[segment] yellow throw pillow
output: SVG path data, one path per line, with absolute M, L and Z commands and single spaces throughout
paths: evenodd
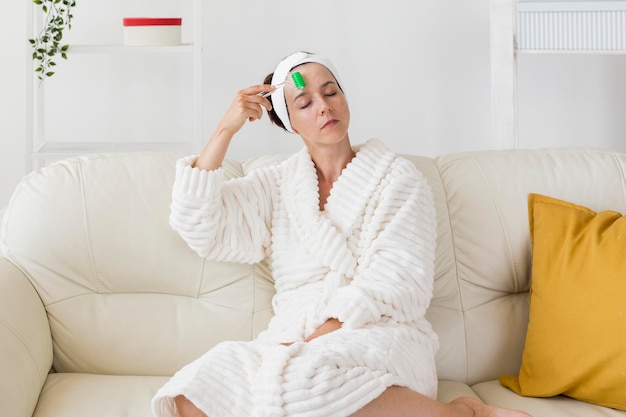
M 626 217 L 615 211 L 595 212 L 585 207 L 545 196 L 531 194 L 528 201 L 532 254 L 532 277 L 530 293 L 530 310 L 528 328 L 519 376 L 501 376 L 499 382 L 522 396 L 547 397 L 561 394 L 580 400 L 626 411 Z

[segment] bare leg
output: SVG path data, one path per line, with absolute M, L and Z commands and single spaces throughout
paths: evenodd
M 472 417 L 531 417 L 526 412 L 511 410 L 484 404 L 470 397 L 461 397 L 447 404 L 432 399 L 409 389 L 395 386 L 391 386 L 377 398 L 355 413 L 352 417 Z M 180 417 L 208 417 L 185 397 L 181 395 L 174 398 Z
M 466 416 L 473 417 L 530 417 L 528 413 L 483 404 L 475 399 L 468 397 L 461 397 L 449 403 L 442 403 L 406 388 L 395 386 L 390 387 L 377 398 L 353 415 L 353 417 L 409 417 L 413 416 L 426 417 L 462 417 Z

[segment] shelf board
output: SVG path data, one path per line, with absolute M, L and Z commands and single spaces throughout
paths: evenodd
M 115 45 L 70 45 L 68 49 L 68 54 L 132 54 L 143 53 L 150 54 L 152 53 L 157 54 L 170 53 L 174 54 L 179 53 L 192 53 L 194 48 L 194 44 L 180 44 L 182 45 L 168 46 L 137 46 Z
M 192 152 L 192 147 L 190 143 L 154 143 L 132 142 L 95 142 L 91 143 L 71 142 L 48 142 L 38 150 L 34 151 L 31 155 L 33 159 L 46 159 L 61 158 L 87 154 L 122 152 Z

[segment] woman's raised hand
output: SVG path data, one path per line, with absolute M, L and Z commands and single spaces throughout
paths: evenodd
M 209 140 L 199 156 L 193 164 L 193 166 L 206 170 L 212 170 L 220 167 L 225 156 L 231 140 L 236 133 L 242 128 L 246 121 L 254 121 L 260 119 L 263 114 L 263 107 L 270 111 L 272 107 L 270 101 L 266 98 L 259 95 L 261 93 L 274 91 L 275 87 L 271 85 L 254 85 L 239 91 Z
M 246 121 L 254 121 L 259 119 L 263 116 L 263 111 L 262 107 L 265 107 L 268 112 L 272 107 L 270 101 L 266 98 L 259 95 L 261 93 L 274 91 L 275 87 L 268 85 L 254 85 L 241 90 L 237 93 L 234 99 L 220 123 L 221 129 L 226 130 L 234 134 L 239 131 Z

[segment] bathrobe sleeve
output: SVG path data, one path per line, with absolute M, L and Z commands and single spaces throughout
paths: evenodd
M 400 323 L 415 321 L 424 317 L 432 296 L 433 289 L 436 236 L 436 219 L 431 190 L 421 173 L 405 163 L 403 172 L 393 178 L 383 190 L 372 214 L 366 214 L 361 233 L 371 234 L 372 238 L 363 240 L 368 247 L 363 248 L 359 256 L 355 275 L 349 285 L 338 288 L 327 304 L 322 318 L 338 318 L 346 328 L 356 328 L 385 319 Z
M 170 225 L 199 256 L 226 262 L 254 263 L 263 259 L 270 242 L 270 232 L 269 228 L 271 211 L 272 181 L 271 169 L 260 169 L 240 178 L 225 181 L 223 168 L 211 171 L 207 171 L 191 167 L 196 157 L 191 155 L 176 162 L 176 179 L 173 187 L 169 221 Z

